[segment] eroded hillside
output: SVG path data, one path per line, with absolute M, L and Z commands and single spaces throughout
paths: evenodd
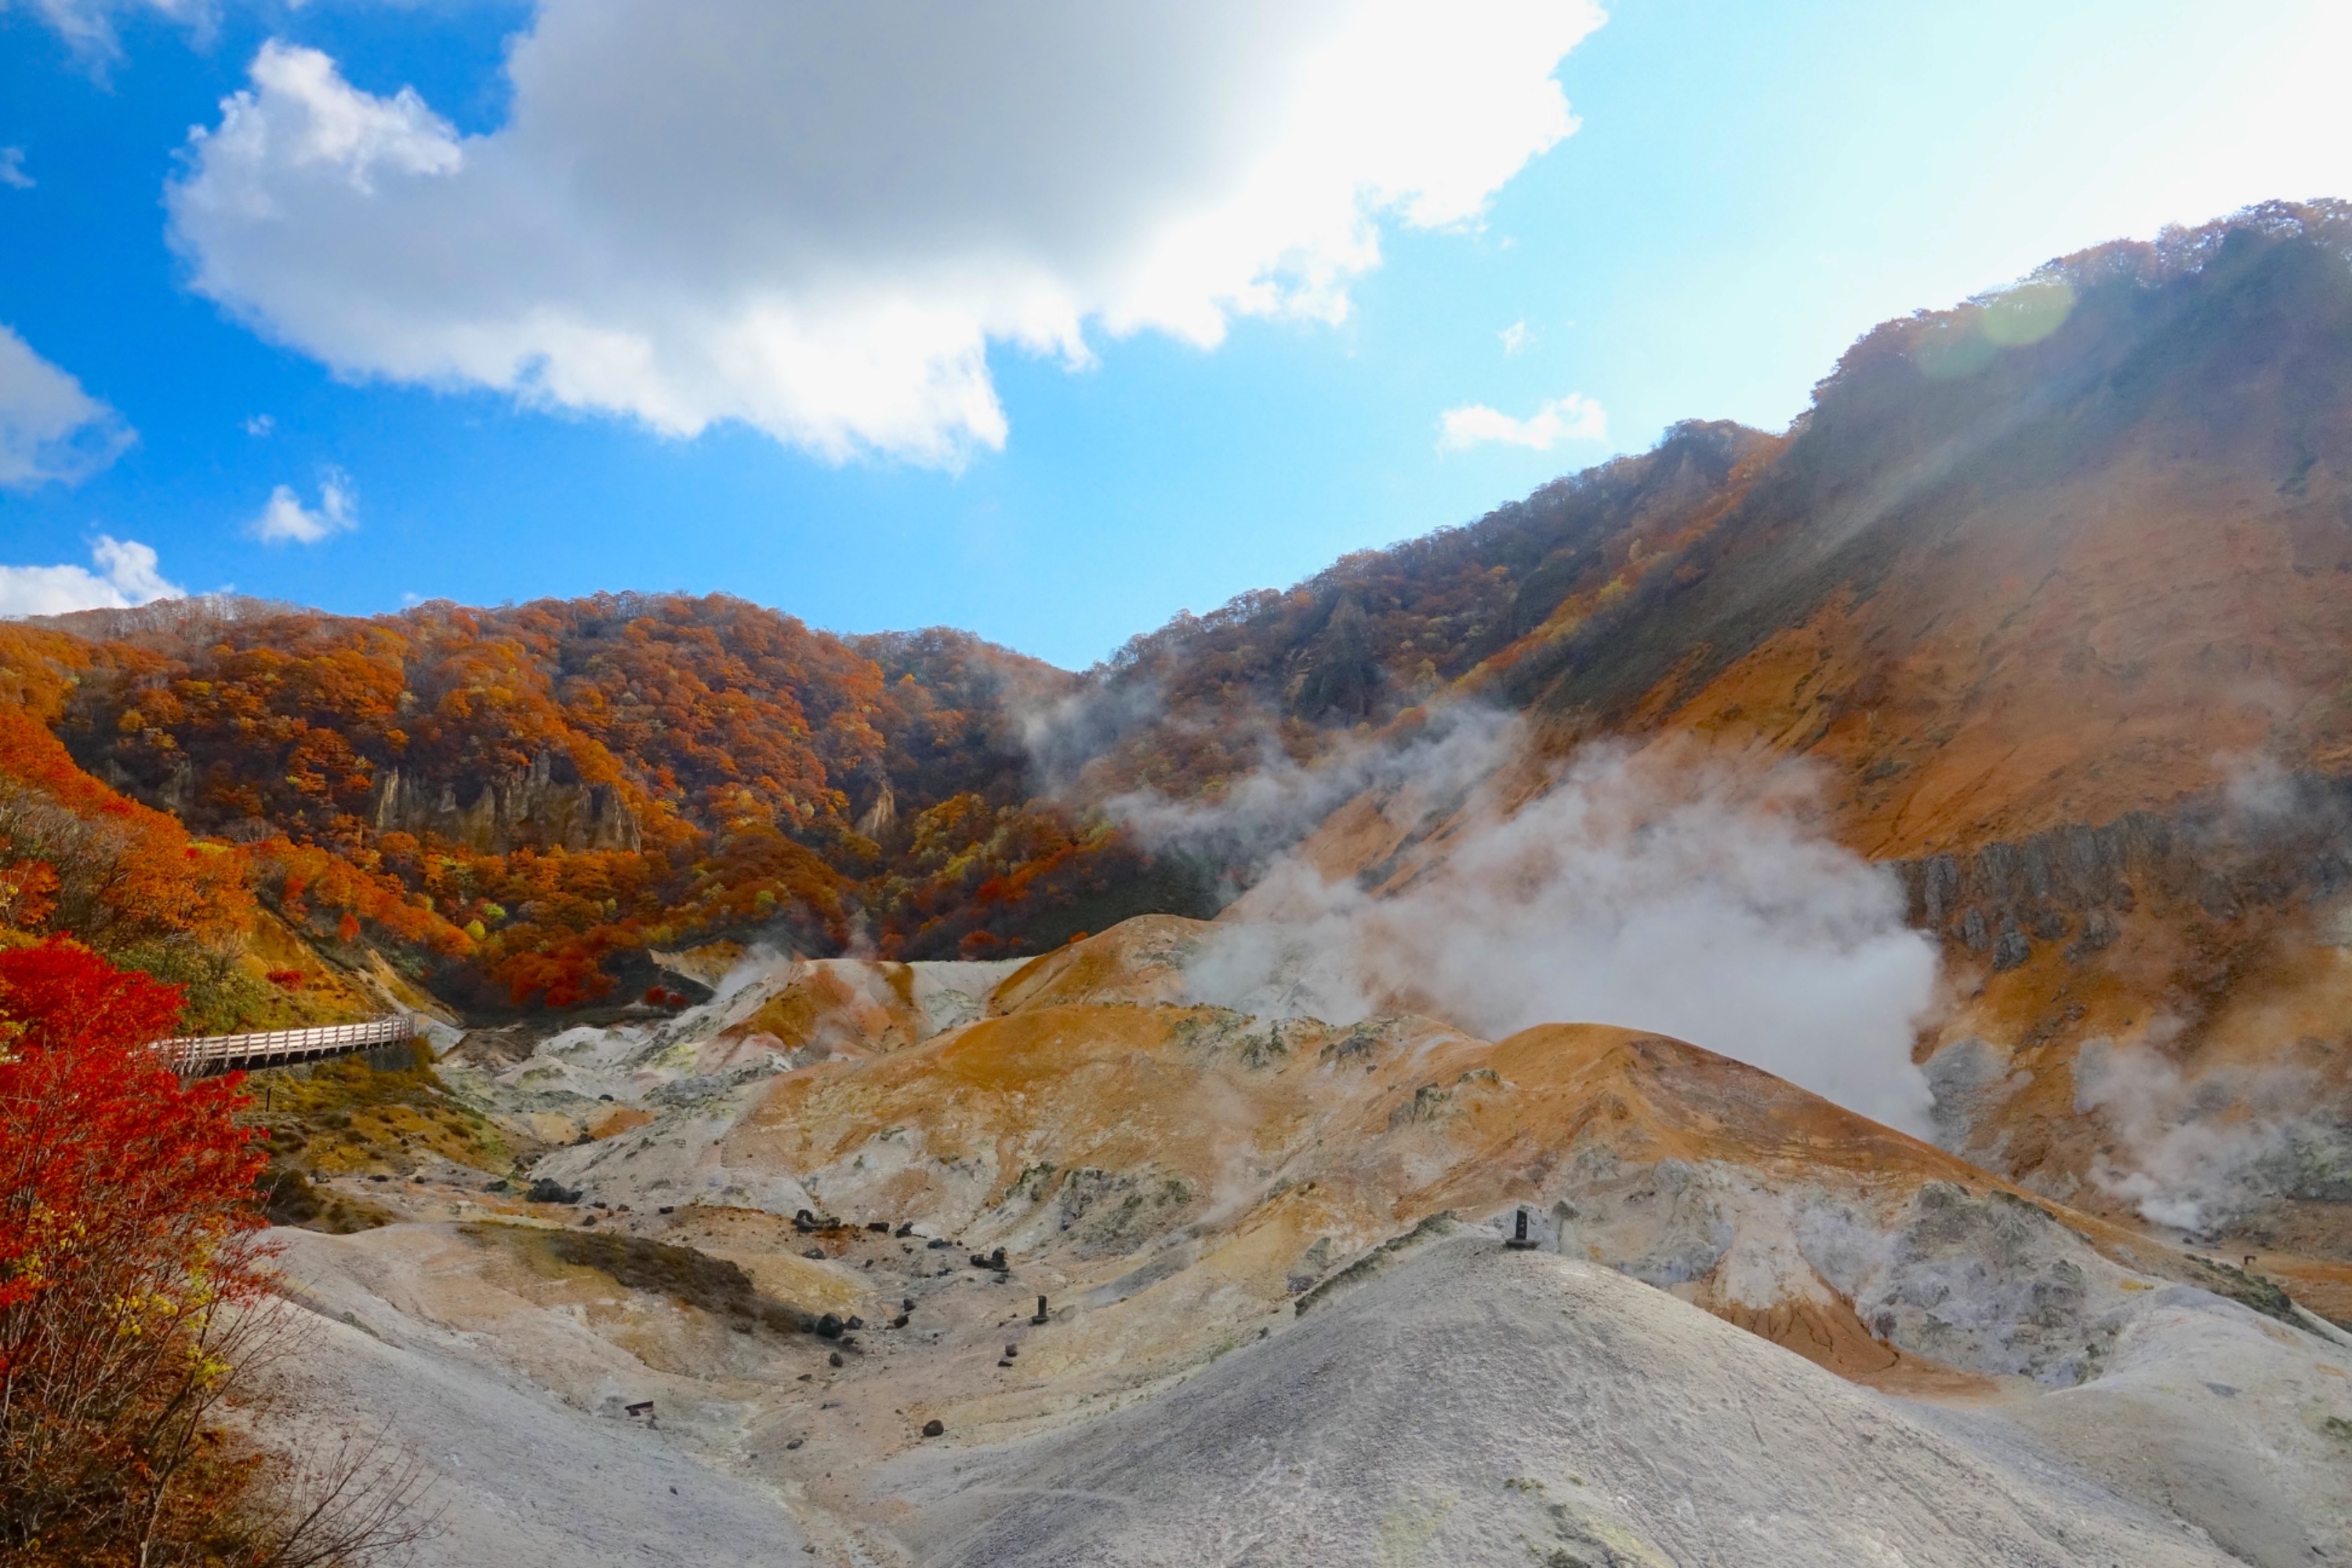
M 1931 1066 L 1942 1137 L 2042 1192 L 2215 1235 L 2290 1240 L 2344 1256 L 2352 1173 L 2352 1040 L 2344 1016 L 2342 799 L 2352 677 L 2352 216 L 2336 205 L 2265 207 L 2154 245 L 2120 244 L 2053 263 L 2019 287 L 1949 310 L 1888 323 L 1867 336 L 1817 390 L 1814 405 L 1783 442 L 1688 426 L 1669 436 L 1646 468 L 1601 469 L 1457 533 L 1340 566 L 1289 597 L 1240 602 L 1140 645 L 1113 680 L 1131 679 L 1180 695 L 1126 732 L 1093 766 L 1108 792 L 1150 777 L 1155 727 L 1193 723 L 1195 671 L 1255 670 L 1269 710 L 1299 713 L 1305 687 L 1277 672 L 1314 665 L 1313 597 L 1335 625 L 1405 614 L 1447 553 L 1494 574 L 1474 617 L 1489 646 L 1506 602 L 1522 605 L 1539 579 L 1510 557 L 1528 519 L 1667 476 L 1654 498 L 1552 560 L 1585 562 L 1584 575 L 1548 612 L 1513 609 L 1511 638 L 1443 688 L 1524 710 L 1541 750 L 1563 760 L 1599 742 L 1629 742 L 1664 773 L 1691 766 L 1810 767 L 1827 833 L 1902 879 L 1910 922 L 1938 941 L 1948 986 L 1917 1055 Z M 1387 777 L 1335 812 L 1306 843 L 1305 856 L 1331 878 L 1367 878 L 1389 889 L 1444 860 L 1455 804 Z M 1370 715 L 1406 736 L 1433 707 L 1391 637 L 1358 671 Z
M 1880 1549 L 1931 1563 L 2309 1563 L 2352 1551 L 2340 1474 L 2352 1422 L 2352 1340 L 2278 1288 L 2271 1258 L 2251 1271 L 2070 1209 L 1738 1063 L 1657 1035 L 1559 1025 L 1490 1042 L 1405 1013 L 1340 1027 L 1239 1014 L 1197 1000 L 1212 926 L 1148 916 L 1022 966 L 747 959 L 708 1002 L 659 1024 L 469 1037 L 441 1062 L 443 1080 L 488 1124 L 546 1147 L 514 1181 L 432 1157 L 323 1178 L 330 1191 L 393 1210 L 396 1222 L 346 1237 L 289 1237 L 289 1278 L 350 1349 L 303 1375 L 426 1454 L 453 1502 L 439 1562 L 500 1552 L 618 1563 L 644 1552 L 755 1563 L 764 1537 L 830 1563 L 1514 1563 L 1818 1562 Z M 590 1476 L 497 1461 L 518 1430 L 536 1455 L 579 1455 Z M 678 1453 L 713 1472 L 679 1488 Z

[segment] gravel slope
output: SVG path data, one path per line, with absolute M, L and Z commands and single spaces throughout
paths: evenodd
M 933 1447 L 888 1466 L 879 1486 L 922 1507 L 909 1531 L 927 1562 L 975 1568 L 1323 1564 L 1650 1565 L 1815 1568 L 1826 1564 L 2214 1565 L 2232 1561 L 2198 1533 L 2105 1489 L 2018 1431 L 1978 1435 L 1839 1378 L 1614 1271 L 1545 1253 L 1512 1253 L 1483 1237 L 1440 1240 L 1145 1405 L 994 1451 Z
M 656 1432 L 583 1413 L 476 1354 L 459 1337 L 418 1322 L 347 1284 L 318 1303 L 329 1311 L 314 1323 L 319 1342 L 288 1366 L 289 1404 L 304 1413 L 283 1435 L 329 1447 L 344 1430 L 377 1431 L 423 1461 L 432 1478 L 425 1507 L 439 1510 L 439 1530 L 415 1551 L 414 1568 L 777 1568 L 814 1563 L 800 1524 L 783 1504 L 761 1489 L 699 1464 Z M 313 1281 L 333 1289 L 337 1281 L 314 1272 Z

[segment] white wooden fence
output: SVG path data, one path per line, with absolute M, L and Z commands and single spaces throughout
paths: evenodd
M 156 1042 L 154 1048 L 165 1054 L 180 1077 L 193 1078 L 233 1070 L 278 1066 L 348 1055 L 409 1040 L 418 1032 L 416 1016 L 403 1013 L 352 1024 L 215 1037 L 185 1037 Z

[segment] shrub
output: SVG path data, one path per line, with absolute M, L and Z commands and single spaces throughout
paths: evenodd
M 226 1439 L 222 1405 L 274 1344 L 282 1348 L 291 1312 L 274 1300 L 253 1199 L 265 1152 L 236 1118 L 245 1100 L 235 1077 L 184 1085 L 146 1046 L 179 1026 L 181 988 L 111 965 L 80 944 L 55 939 L 0 952 L 0 1563 L 101 1568 L 172 1562 L 252 1565 L 356 1562 L 404 1534 L 398 1517 L 415 1477 L 362 1450 L 340 1472 L 306 1474 Z M 320 1507 L 298 1494 L 320 1488 Z

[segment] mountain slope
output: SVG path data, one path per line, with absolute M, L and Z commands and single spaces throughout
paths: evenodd
M 2201 228 L 2063 258 L 2014 289 L 1876 328 L 1845 356 L 1786 436 L 1701 423 L 1494 513 L 1139 637 L 1098 669 L 1073 677 L 948 631 L 843 640 L 739 602 L 634 596 L 348 620 L 247 605 L 103 616 L 0 642 L 0 674 L 94 778 L 245 850 L 261 904 L 352 965 L 372 943 L 468 1008 L 562 1007 L 697 989 L 651 956 L 711 940 L 840 952 L 862 932 L 896 957 L 1029 955 L 1147 909 L 1205 916 L 1248 881 L 1289 831 L 1325 872 L 1399 890 L 1450 853 L 1449 804 L 1350 773 L 1364 752 L 1475 703 L 1516 710 L 1550 761 L 1598 742 L 1644 750 L 1668 770 L 1798 762 L 1815 778 L 1827 832 L 1901 879 L 1910 921 L 1940 946 L 1947 995 L 1917 1043 L 1949 1145 L 2067 1202 L 2350 1259 L 2352 949 L 2352 208 L 2266 205 Z M 1155 853 L 1138 801 L 1234 810 L 1306 765 L 1314 783 L 1272 836 Z
M 514 1056 L 478 1035 L 442 1066 L 456 1093 L 501 1126 L 565 1117 L 585 1135 L 535 1160 L 542 1203 L 440 1164 L 396 1184 L 337 1174 L 322 1184 L 394 1208 L 401 1222 L 351 1237 L 301 1237 L 290 1256 L 305 1291 L 423 1364 L 353 1394 L 422 1445 L 454 1481 L 472 1461 L 436 1439 L 452 1384 L 528 1382 L 613 1421 L 652 1401 L 665 1439 L 786 1500 L 824 1560 L 940 1563 L 1474 1562 L 1823 1562 L 1883 1545 L 1920 1563 L 2315 1562 L 2352 1548 L 2338 1432 L 2352 1415 L 2352 1342 L 2261 1279 L 2056 1205 L 1748 1067 L 1672 1039 L 1596 1026 L 1549 1026 L 1490 1044 L 1427 1019 L 1391 1016 L 1347 1028 L 1247 1017 L 1189 1001 L 1220 927 L 1150 916 L 1021 966 L 751 959 L 719 998 L 659 1024 L 566 1029 Z M 642 1460 L 579 1484 L 638 1485 Z M 1523 1212 L 1532 1248 L 1502 1247 Z
M 1601 738 L 1633 742 L 1679 772 L 1693 752 L 1753 769 L 1792 758 L 1813 769 L 1830 832 L 1903 878 L 1912 921 L 1941 942 L 1950 997 L 1921 1044 L 1954 1146 L 2067 1200 L 2273 1245 L 2352 1258 L 2352 1048 L 2341 910 L 2352 873 L 2345 791 L 2352 729 L 2352 210 L 2277 205 L 2151 245 L 2116 245 L 2053 264 L 2014 290 L 1878 328 L 1848 354 L 1794 429 L 1718 493 L 1675 552 L 1633 564 L 1455 679 L 1448 694 L 1522 706 L 1555 757 Z M 1383 786 L 1337 812 L 1306 850 L 1325 873 L 1402 887 L 1448 853 L 1447 813 Z

